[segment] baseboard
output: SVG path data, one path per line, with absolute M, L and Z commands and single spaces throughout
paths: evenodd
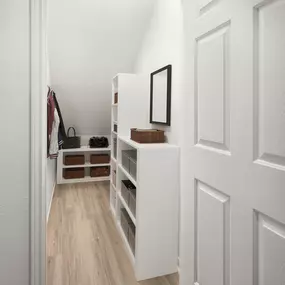
M 47 218 L 47 222 L 48 224 L 51 209 L 53 198 L 55 190 L 56 184 L 56 183 L 55 181 L 53 188 L 50 202 L 48 210 Z

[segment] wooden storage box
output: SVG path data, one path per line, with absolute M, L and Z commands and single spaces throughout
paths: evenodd
M 67 165 L 84 165 L 85 163 L 85 159 L 84 155 L 68 155 L 66 156 L 65 156 L 64 160 L 64 164 Z
M 131 139 L 139 143 L 163 143 L 165 142 L 164 131 L 153 129 L 138 129 L 134 128 L 136 129 L 131 129 Z
M 73 179 L 84 178 L 85 176 L 85 169 L 83 168 L 67 168 L 69 169 L 64 169 L 63 172 L 63 177 L 66 179 Z
M 110 155 L 108 154 L 95 154 L 91 155 L 90 159 L 90 163 L 93 164 L 100 164 L 109 163 L 110 161 Z
M 101 167 L 92 167 L 90 170 L 90 176 L 93 177 L 105 177 L 110 175 L 110 167 L 108 166 L 103 166 Z

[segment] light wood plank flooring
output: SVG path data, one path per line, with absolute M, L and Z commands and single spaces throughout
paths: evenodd
M 105 182 L 100 183 L 74 184 L 58 186 L 55 192 L 48 224 L 47 239 L 47 285 L 135 285 L 139 284 L 144 285 L 178 285 L 178 278 L 177 274 L 145 281 L 141 282 L 136 282 L 132 266 L 125 251 L 123 242 L 118 232 L 109 208 L 109 184 Z

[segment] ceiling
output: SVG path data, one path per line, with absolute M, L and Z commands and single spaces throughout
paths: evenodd
M 66 126 L 75 126 L 80 134 L 106 134 L 110 131 L 111 78 L 117 73 L 132 72 L 139 51 L 145 34 L 149 26 L 155 0 L 48 0 L 48 49 L 51 84 L 58 96 Z

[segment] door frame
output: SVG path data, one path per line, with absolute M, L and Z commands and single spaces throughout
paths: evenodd
M 46 132 L 47 112 L 45 95 L 47 91 L 46 80 L 47 76 L 46 71 L 46 34 L 47 0 L 30 0 L 30 56 L 30 117 L 30 177 L 30 230 L 30 285 L 46 285 L 46 145 L 47 147 Z

